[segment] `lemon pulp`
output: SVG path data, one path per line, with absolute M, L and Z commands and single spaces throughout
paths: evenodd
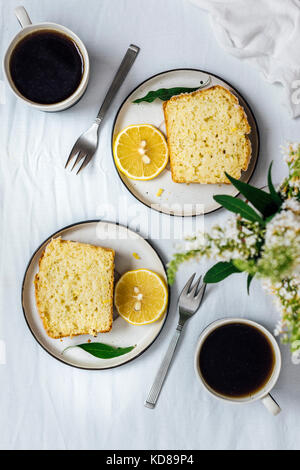
M 159 319 L 165 313 L 168 302 L 168 291 L 165 281 L 157 274 L 152 271 L 144 269 L 129 271 L 124 274 L 117 283 L 115 290 L 115 305 L 120 316 L 130 323 L 136 325 L 143 325 L 151 323 Z
M 151 125 L 147 124 L 140 124 L 126 127 L 118 135 L 114 144 L 114 157 L 117 168 L 129 178 L 139 180 L 149 180 L 154 178 L 160 174 L 167 165 L 169 155 L 167 143 L 165 137 L 158 129 Z

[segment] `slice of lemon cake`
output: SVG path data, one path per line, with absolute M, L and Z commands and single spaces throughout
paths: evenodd
M 175 96 L 163 103 L 166 124 L 172 176 L 173 181 L 179 183 L 200 183 L 204 184 L 229 183 L 225 175 L 225 171 L 235 178 L 240 178 L 242 170 L 247 169 L 251 153 L 251 145 L 247 135 L 251 130 L 243 108 L 239 105 L 238 100 L 233 94 L 226 89 L 218 85 L 207 89 L 197 91 L 192 93 Z
M 104 333 L 111 330 L 113 317 L 114 254 L 113 250 L 87 244 L 64 240 L 59 237 L 54 239 L 48 244 L 39 261 L 39 270 L 35 278 L 35 292 L 37 307 L 47 333 L 51 338 L 59 338 L 84 334 L 95 335 L 100 332 Z

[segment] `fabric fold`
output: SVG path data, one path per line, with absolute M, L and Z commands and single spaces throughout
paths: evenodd
M 300 116 L 300 61 L 299 57 L 300 43 L 300 4 L 299 0 L 244 0 L 189 0 L 194 4 L 210 13 L 214 32 L 219 43 L 230 54 L 242 60 L 247 60 L 257 67 L 263 74 L 264 78 L 271 83 L 279 83 L 285 88 L 285 104 L 293 118 Z

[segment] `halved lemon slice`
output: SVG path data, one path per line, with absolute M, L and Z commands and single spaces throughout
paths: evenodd
M 117 168 L 129 178 L 143 181 L 152 179 L 159 175 L 167 165 L 169 156 L 168 147 L 165 137 L 158 129 L 151 125 L 147 124 L 141 124 L 139 125 L 132 125 L 127 127 L 120 132 L 116 138 L 114 145 L 114 157 Z
M 115 288 L 115 306 L 120 316 L 130 323 L 136 325 L 143 325 L 155 322 L 165 313 L 168 302 L 168 290 L 165 282 L 159 275 L 149 270 L 144 269 L 140 269 L 126 272 L 119 280 Z

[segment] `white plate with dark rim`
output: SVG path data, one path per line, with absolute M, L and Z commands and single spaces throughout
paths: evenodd
M 259 152 L 259 134 L 257 125 L 254 115 L 247 102 L 234 87 L 219 77 L 209 72 L 193 69 L 177 69 L 160 73 L 146 80 L 132 91 L 120 106 L 115 119 L 112 131 L 112 145 L 118 133 L 128 125 L 147 123 L 154 125 L 164 133 L 166 133 L 162 104 L 158 99 L 151 103 L 145 103 L 133 104 L 134 100 L 145 95 L 150 91 L 162 88 L 179 87 L 196 87 L 210 79 L 209 83 L 205 88 L 219 84 L 226 88 L 236 96 L 246 113 L 251 129 L 249 136 L 252 148 L 252 155 L 247 171 L 242 172 L 241 180 L 245 182 L 249 181 L 255 169 Z M 156 179 L 148 181 L 136 181 L 128 178 L 116 169 L 122 181 L 134 197 L 145 205 L 162 213 L 177 216 L 194 216 L 211 213 L 221 207 L 214 201 L 213 196 L 219 194 L 224 194 L 236 196 L 240 193 L 231 185 L 225 185 L 179 184 L 172 181 L 169 165 Z M 160 188 L 164 190 L 161 196 L 156 196 Z
M 155 340 L 161 331 L 167 317 L 168 309 L 161 319 L 149 325 L 135 326 L 128 323 L 118 316 L 114 319 L 112 330 L 108 333 L 100 334 L 95 338 L 85 335 L 73 338 L 53 339 L 48 336 L 44 329 L 36 307 L 33 281 L 38 269 L 38 262 L 41 255 L 46 246 L 53 237 L 60 236 L 65 239 L 113 248 L 116 252 L 115 263 L 115 271 L 120 275 L 129 270 L 143 268 L 152 270 L 167 280 L 164 265 L 159 256 L 149 243 L 139 235 L 125 227 L 113 223 L 93 220 L 79 223 L 68 226 L 58 231 L 45 240 L 32 256 L 27 267 L 22 284 L 22 305 L 25 319 L 32 334 L 39 344 L 53 357 L 68 365 L 82 369 L 97 370 L 112 368 L 128 363 L 142 354 Z M 89 339 L 119 347 L 136 346 L 131 352 L 122 356 L 110 359 L 98 359 L 79 348 L 71 348 L 62 355 L 63 350 L 69 346 L 86 343 Z M 141 257 L 138 261 L 132 254 L 136 253 Z

